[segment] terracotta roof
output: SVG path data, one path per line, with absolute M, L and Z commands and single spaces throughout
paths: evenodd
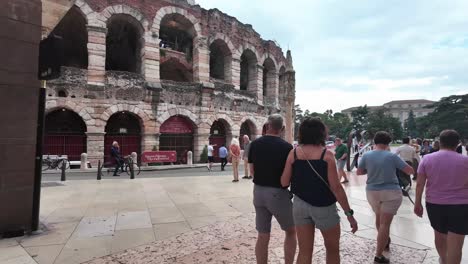
M 383 105 L 398 104 L 424 104 L 422 103 L 431 104 L 436 102 L 424 99 L 417 99 L 413 100 L 397 100 L 386 103 Z

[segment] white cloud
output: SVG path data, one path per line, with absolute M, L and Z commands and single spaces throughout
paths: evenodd
M 293 53 L 297 84 L 297 102 L 304 108 L 312 111 L 323 112 L 327 109 L 339 110 L 356 105 L 379 105 L 391 100 L 410 99 L 428 99 L 437 100 L 441 97 L 456 94 L 468 93 L 468 14 L 468 1 L 462 0 L 445 1 L 441 0 L 388 1 L 382 0 L 347 1 L 343 0 L 292 0 L 287 3 L 277 0 L 236 0 L 197 0 L 199 4 L 207 8 L 217 8 L 237 18 L 242 22 L 248 23 L 265 38 L 277 40 L 285 50 L 289 46 Z

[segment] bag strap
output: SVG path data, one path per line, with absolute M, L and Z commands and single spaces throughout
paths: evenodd
M 307 162 L 309 166 L 314 172 L 317 177 L 325 184 L 330 191 L 332 191 L 329 185 L 330 184 L 326 182 L 322 176 L 321 176 L 310 162 L 308 159 L 305 159 Z M 305 158 L 306 158 L 305 152 L 299 147 Z M 326 150 L 326 148 L 324 151 L 325 154 Z

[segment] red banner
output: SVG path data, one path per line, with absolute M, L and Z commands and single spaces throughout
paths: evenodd
M 160 128 L 160 133 L 167 134 L 192 134 L 193 132 L 193 127 L 191 123 L 186 118 L 175 116 L 173 116 L 163 123 Z
M 177 160 L 177 155 L 176 151 L 154 151 L 150 152 L 144 152 L 142 155 L 142 162 L 147 163 L 157 163 L 176 162 Z

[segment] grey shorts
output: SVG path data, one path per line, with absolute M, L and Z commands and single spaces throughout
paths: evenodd
M 294 226 L 294 223 L 292 211 L 292 204 L 288 190 L 284 189 L 255 185 L 253 193 L 253 201 L 256 213 L 256 228 L 259 233 L 271 233 L 271 226 L 272 216 L 274 216 L 283 230 L 286 230 Z
M 307 225 L 315 225 L 316 228 L 320 230 L 327 230 L 334 227 L 340 223 L 340 218 L 338 214 L 337 209 L 336 203 L 332 205 L 325 207 L 317 207 L 313 206 L 299 198 L 300 197 L 294 196 L 293 210 L 294 220 L 296 226 Z
M 346 160 L 337 160 L 337 166 L 338 170 L 343 170 L 346 164 Z

